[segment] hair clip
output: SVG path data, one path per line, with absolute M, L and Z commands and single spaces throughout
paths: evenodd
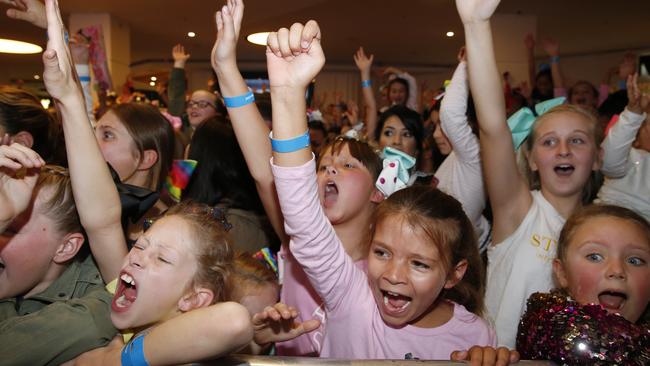
M 233 226 L 228 221 L 225 214 L 224 210 L 218 207 L 211 207 L 209 212 L 213 219 L 214 219 L 221 223 L 225 231 L 227 231 L 231 230 Z
M 46 173 L 67 177 L 69 177 L 69 171 L 65 168 L 57 166 L 50 165 L 46 165 L 42 167 L 41 168 L 41 172 Z

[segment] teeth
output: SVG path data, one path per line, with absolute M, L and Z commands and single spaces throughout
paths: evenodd
M 386 295 L 383 296 L 384 301 L 384 305 L 388 305 L 388 296 Z
M 121 308 L 125 307 L 127 305 L 125 304 L 126 300 L 125 295 L 121 295 L 115 302 L 116 305 Z
M 129 275 L 127 273 L 123 273 L 120 277 L 120 279 L 127 283 L 128 283 L 132 286 L 135 286 L 135 282 L 133 278 Z

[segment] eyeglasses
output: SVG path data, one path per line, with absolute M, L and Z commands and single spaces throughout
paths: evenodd
M 197 101 L 189 100 L 187 104 L 187 108 L 189 109 L 195 107 L 199 107 L 197 108 L 203 109 L 207 108 L 209 106 L 216 108 L 211 102 L 207 101 Z

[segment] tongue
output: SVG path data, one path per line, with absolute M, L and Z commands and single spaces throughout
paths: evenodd
M 397 308 L 401 308 L 410 300 L 406 297 L 402 296 L 388 296 L 388 302 L 391 307 Z
M 124 290 L 123 294 L 128 301 L 132 302 L 136 299 L 137 295 L 137 292 L 135 288 L 131 287 L 129 287 Z
M 620 308 L 623 303 L 625 299 L 622 295 L 610 294 L 602 294 L 598 296 L 600 304 L 604 307 L 615 310 L 621 309 Z
M 326 205 L 330 205 L 336 202 L 338 197 L 338 193 L 336 190 L 332 189 L 325 192 L 324 197 L 324 202 Z

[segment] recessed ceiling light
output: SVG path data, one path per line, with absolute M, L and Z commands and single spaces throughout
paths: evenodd
M 33 75 L 33 77 L 35 80 L 39 80 L 40 78 L 41 77 L 37 74 Z
M 267 42 L 267 39 L 270 32 L 261 32 L 257 33 L 251 34 L 247 36 L 247 41 L 254 44 L 259 45 L 266 46 Z
M 155 86 L 157 84 L 153 81 L 152 81 L 148 84 L 151 86 Z
M 447 33 L 446 31 L 446 36 L 448 37 L 452 37 L 456 34 L 452 31 L 448 31 Z
M 196 33 L 191 31 L 187 33 L 187 36 L 191 38 L 195 37 L 196 35 Z
M 5 39 L 0 38 L 0 53 L 25 54 L 32 54 L 39 53 L 43 51 L 42 47 L 35 44 L 20 41 Z
M 155 76 L 151 76 L 150 80 L 153 81 L 157 81 L 157 77 Z

